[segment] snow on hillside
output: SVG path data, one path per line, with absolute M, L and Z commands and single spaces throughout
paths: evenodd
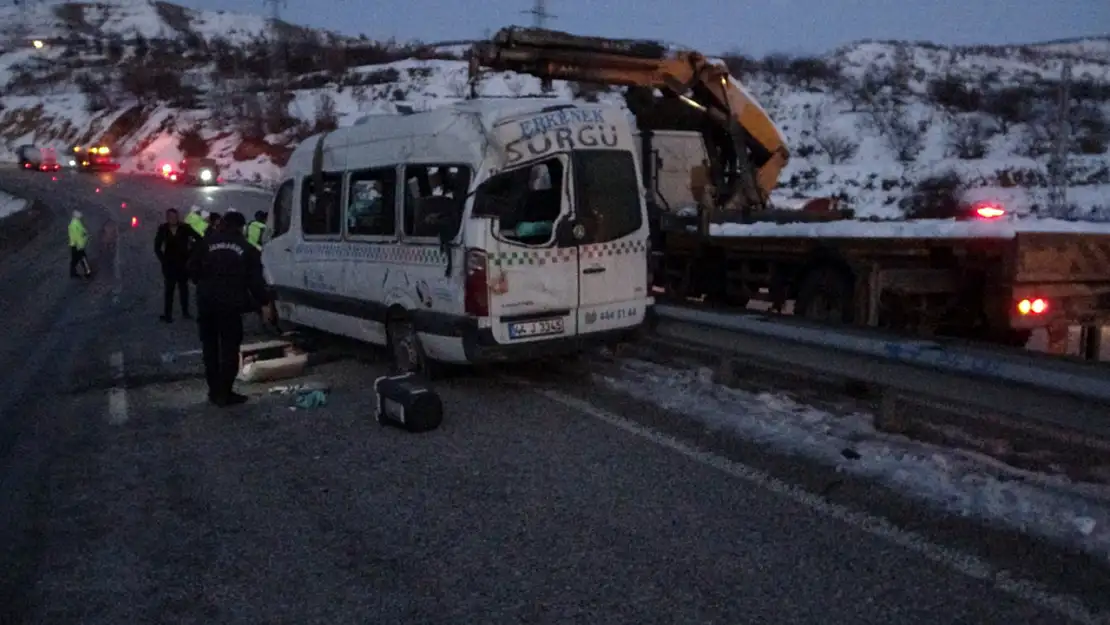
M 206 40 L 218 37 L 241 43 L 266 33 L 269 27 L 267 19 L 263 16 L 210 11 L 197 11 L 166 2 L 146 0 L 112 0 L 108 2 L 78 3 L 42 0 L 29 4 L 21 20 L 17 7 L 4 7 L 0 34 L 10 38 L 19 36 L 46 41 L 73 38 L 118 36 L 129 39 L 139 36 L 149 39 L 182 37 L 192 33 Z
M 467 49 L 463 41 L 407 49 L 286 26 L 289 42 L 290 100 L 266 92 L 270 27 L 262 17 L 197 11 L 151 0 L 116 0 L 105 4 L 35 4 L 31 28 L 20 41 L 10 38 L 13 26 L 0 26 L 11 42 L 0 58 L 0 80 L 8 86 L 0 100 L 0 158 L 24 143 L 49 143 L 61 147 L 101 140 L 112 143 L 127 169 L 149 171 L 181 157 L 181 137 L 199 134 L 201 147 L 224 165 L 227 177 L 261 183 L 272 181 L 297 141 L 321 129 L 349 125 L 365 115 L 429 109 L 466 96 L 466 65 L 456 58 Z M 776 197 L 784 203 L 795 197 L 838 195 L 864 217 L 901 218 L 918 182 L 954 171 L 969 189 L 964 196 L 999 199 L 1016 212 L 1033 212 L 1047 203 L 1047 157 L 1052 146 L 1055 85 L 1065 61 L 1071 62 L 1073 78 L 1073 152 L 1067 159 L 1073 215 L 1110 217 L 1110 159 L 1106 119 L 1110 117 L 1110 39 L 1095 38 L 1024 46 L 954 48 L 897 42 L 863 42 L 841 48 L 820 59 L 770 58 L 758 63 L 730 57 L 724 58 L 785 132 L 792 155 Z M 539 95 L 538 79 L 494 74 L 483 79 L 478 92 L 489 97 Z M 596 91 L 574 83 L 555 83 L 556 98 L 588 97 L 624 105 L 619 90 Z M 14 16 L 0 12 L 0 24 L 15 24 Z M 47 40 L 42 50 L 30 46 L 31 37 Z

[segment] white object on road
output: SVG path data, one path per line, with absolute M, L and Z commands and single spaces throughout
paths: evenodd
M 125 382 L 125 374 L 123 353 L 118 351 L 111 354 L 109 359 L 114 385 L 109 391 L 108 399 L 109 417 L 109 422 L 114 425 L 121 425 L 127 422 L 129 418 L 129 402 Z
M 280 380 L 300 376 L 304 371 L 307 365 L 307 354 L 293 354 L 278 358 L 249 361 L 243 364 L 238 375 L 238 379 L 243 382 L 254 383 Z
M 26 199 L 17 197 L 4 192 L 0 191 L 0 220 L 17 212 L 24 210 L 30 205 L 30 201 Z

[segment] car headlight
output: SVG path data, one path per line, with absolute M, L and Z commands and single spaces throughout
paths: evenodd
M 69 164 L 71 167 L 75 167 L 77 163 L 76 162 L 76 161 L 71 159 L 69 162 Z
M 212 173 L 208 170 L 202 170 L 200 173 L 200 178 L 204 181 L 210 181 L 212 177 Z

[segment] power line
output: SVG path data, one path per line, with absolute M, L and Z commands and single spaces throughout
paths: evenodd
M 537 28 L 545 28 L 547 24 L 546 20 L 557 17 L 547 12 L 547 4 L 546 0 L 534 0 L 534 4 L 532 10 L 522 11 L 522 13 L 533 15 L 533 25 Z
M 1072 79 L 1072 66 L 1070 60 L 1065 59 L 1062 66 L 1059 90 L 1059 96 L 1055 129 L 1056 134 L 1054 150 L 1048 166 L 1050 185 L 1048 201 L 1051 213 L 1057 217 L 1064 217 L 1067 210 L 1067 163 L 1071 140 L 1070 107 L 1070 91 Z
M 263 0 L 264 4 L 270 6 L 273 43 L 271 63 L 271 69 L 272 79 L 276 81 L 283 78 L 285 70 L 284 56 L 285 50 L 284 40 L 285 34 L 281 19 L 281 10 L 286 4 L 286 0 Z
M 548 20 L 557 17 L 547 12 L 547 4 L 546 0 L 534 0 L 534 4 L 532 10 L 522 11 L 522 13 L 533 15 L 533 27 L 541 29 L 546 28 Z M 546 94 L 550 93 L 553 89 L 552 81 L 548 79 L 541 80 L 541 89 Z

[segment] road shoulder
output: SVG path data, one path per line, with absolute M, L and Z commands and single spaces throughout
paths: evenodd
M 47 229 L 53 221 L 55 217 L 45 204 L 37 200 L 24 198 L 6 191 L 0 191 L 0 259 L 18 251 Z M 25 207 L 9 213 L 6 209 L 9 198 L 25 202 Z

